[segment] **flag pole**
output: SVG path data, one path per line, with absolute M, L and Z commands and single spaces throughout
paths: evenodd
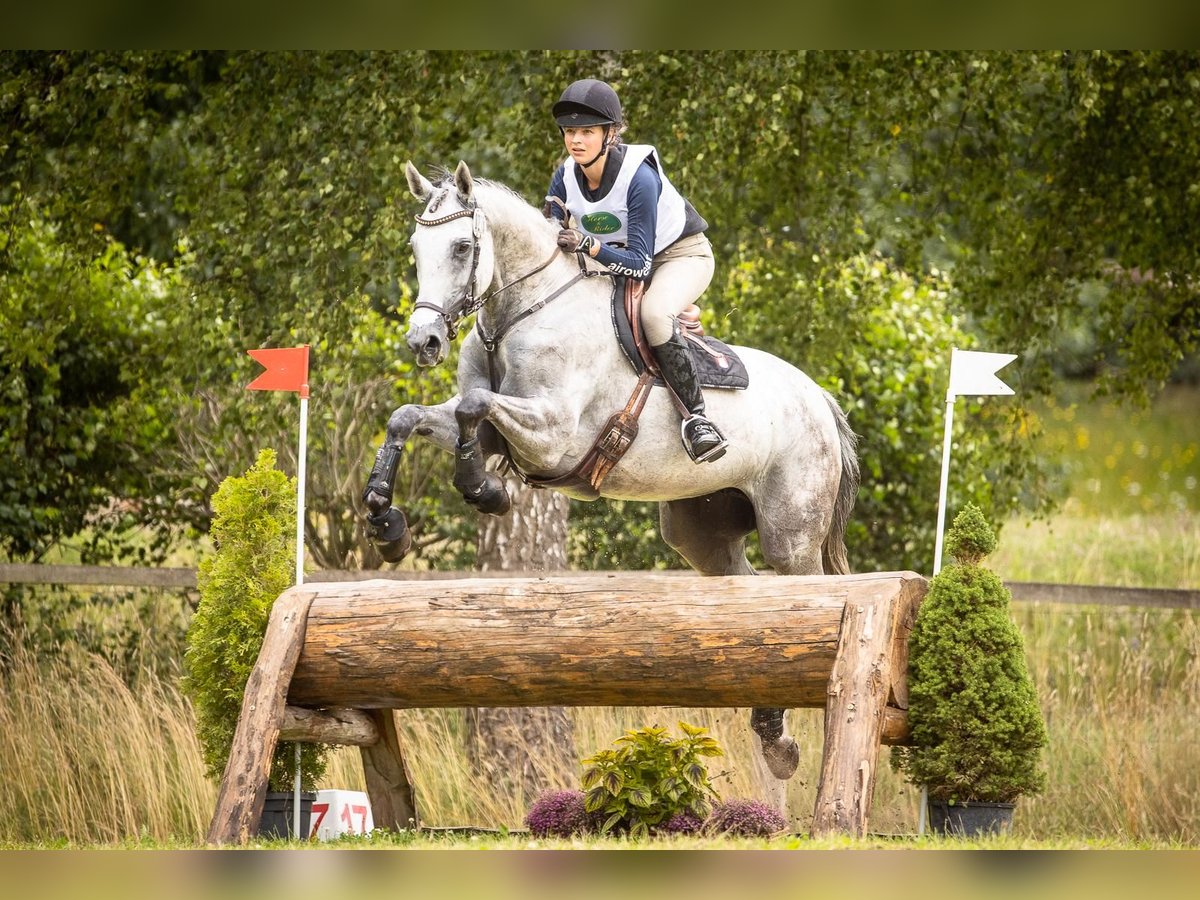
M 945 421 L 936 532 L 935 551 L 933 573 L 934 577 L 940 572 L 943 548 L 943 536 L 950 455 L 952 439 L 952 430 L 955 396 L 951 388 L 947 390 L 945 410 Z M 919 807 L 918 836 L 923 836 L 926 831 L 927 822 L 928 788 L 922 784 Z
M 935 576 L 940 572 L 942 561 L 945 512 L 948 488 L 948 476 L 952 437 L 952 429 L 955 395 L 948 389 L 946 399 L 944 433 L 938 507 L 933 575 Z
M 307 416 L 308 410 L 309 386 L 307 381 L 300 386 L 300 411 L 299 438 L 297 460 L 297 499 L 295 584 L 300 586 L 303 582 L 305 538 L 304 533 L 305 505 Z M 298 841 L 302 839 L 301 830 L 301 761 L 302 747 L 300 741 L 294 744 L 295 760 L 293 816 L 293 833 Z
M 251 349 L 246 352 L 266 369 L 247 386 L 247 390 L 272 390 L 295 391 L 300 394 L 300 418 L 297 463 L 296 542 L 295 585 L 303 584 L 306 463 L 308 382 L 309 344 L 292 348 L 267 348 Z M 300 838 L 301 742 L 295 742 L 295 754 L 293 836 Z
M 300 416 L 297 464 L 297 498 L 295 583 L 300 586 L 303 582 L 305 541 L 304 535 L 306 465 L 306 440 L 308 409 L 309 386 L 306 382 L 300 388 Z

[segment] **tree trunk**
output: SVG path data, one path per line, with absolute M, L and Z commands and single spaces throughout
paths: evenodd
M 564 706 L 531 708 L 475 708 L 467 710 L 467 752 L 474 770 L 489 781 L 494 791 L 506 793 L 519 789 L 526 807 L 541 791 L 576 782 L 578 765 L 573 722 Z M 569 500 L 553 491 L 530 488 L 511 476 L 505 481 L 512 500 L 512 509 L 506 517 L 481 516 L 478 537 L 477 567 L 483 571 L 550 571 L 566 569 L 566 547 Z

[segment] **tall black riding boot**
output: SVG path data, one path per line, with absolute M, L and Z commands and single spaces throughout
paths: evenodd
M 691 414 L 682 423 L 682 437 L 684 446 L 695 463 L 715 461 L 725 454 L 728 443 L 716 425 L 704 416 L 705 407 L 701 389 L 690 352 L 683 337 L 675 330 L 669 342 L 651 348 L 662 375 Z

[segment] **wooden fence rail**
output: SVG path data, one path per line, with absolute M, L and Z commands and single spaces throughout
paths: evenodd
M 95 586 L 155 587 L 168 589 L 191 590 L 196 589 L 196 570 L 191 568 L 170 568 L 22 564 L 0 564 L 0 583 Z M 1119 587 L 1028 582 L 1005 582 L 1015 601 L 1034 603 L 1172 608 L 1200 610 L 1200 590 Z M 326 570 L 306 573 L 306 580 L 312 582 L 346 582 L 379 579 L 410 580 L 437 580 L 453 578 L 548 576 L 566 577 L 583 574 L 579 572 L 544 573 L 378 570 L 354 571 Z M 655 574 L 691 574 L 681 570 L 677 573 L 661 572 Z

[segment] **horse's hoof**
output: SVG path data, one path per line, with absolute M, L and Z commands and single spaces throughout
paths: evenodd
M 511 499 L 502 479 L 493 473 L 488 473 L 478 491 L 470 495 L 464 495 L 467 502 L 481 513 L 498 516 L 507 514 L 511 507 Z
M 772 741 L 762 740 L 762 754 L 769 770 L 774 777 L 780 780 L 786 780 L 792 777 L 798 767 L 799 759 L 799 748 L 797 743 L 791 736 L 785 736 Z
M 399 562 L 411 549 L 412 538 L 403 512 L 395 507 L 391 507 L 380 516 L 368 516 L 369 532 L 374 544 L 384 561 L 391 563 Z
M 385 562 L 392 563 L 397 563 L 404 559 L 411 548 L 411 536 L 407 532 L 402 540 L 390 543 L 376 543 L 375 546 L 381 557 Z
M 391 497 L 376 490 L 369 484 L 364 490 L 362 500 L 368 511 L 368 520 L 382 519 L 386 514 L 391 502 Z

